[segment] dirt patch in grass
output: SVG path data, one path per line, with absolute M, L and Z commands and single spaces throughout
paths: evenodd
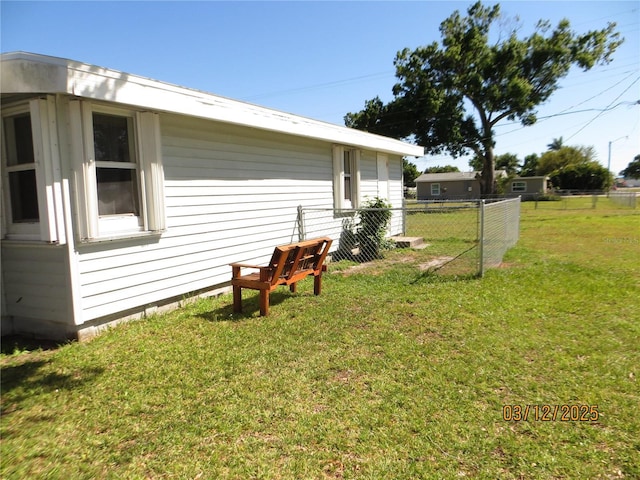
M 409 255 L 404 255 L 386 259 L 382 259 L 373 261 L 351 266 L 345 269 L 333 272 L 348 276 L 359 273 L 365 273 L 371 275 L 379 275 L 385 270 L 400 264 L 414 264 L 421 271 L 435 270 L 454 260 L 454 257 L 448 256 L 439 256 L 430 258 L 428 261 L 418 263 L 419 261 L 415 256 Z
M 426 271 L 430 270 L 437 269 L 454 260 L 454 257 L 446 256 L 439 256 L 441 257 L 436 257 L 425 263 L 418 264 L 418 266 L 421 271 Z

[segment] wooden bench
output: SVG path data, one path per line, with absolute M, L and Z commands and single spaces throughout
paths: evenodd
M 321 292 L 322 271 L 326 271 L 325 260 L 332 242 L 328 237 L 313 239 L 276 247 L 268 266 L 260 266 L 237 263 L 229 264 L 232 268 L 233 306 L 233 312 L 242 312 L 242 301 L 241 294 L 242 288 L 260 290 L 260 316 L 268 315 L 269 307 L 269 293 L 281 285 L 289 285 L 291 292 L 296 292 L 296 283 L 310 275 L 314 275 L 314 294 L 318 296 Z M 258 270 L 257 272 L 241 275 L 241 268 L 248 268 Z

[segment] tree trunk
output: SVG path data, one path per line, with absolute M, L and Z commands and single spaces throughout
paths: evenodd
M 492 195 L 496 193 L 497 189 L 494 168 L 494 156 L 493 149 L 490 145 L 485 148 L 485 154 L 483 160 L 483 168 L 480 179 L 480 185 L 481 195 Z

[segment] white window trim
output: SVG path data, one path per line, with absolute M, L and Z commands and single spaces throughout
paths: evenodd
M 430 188 L 431 196 L 438 196 L 441 194 L 441 190 L 440 183 L 432 183 L 431 185 L 430 183 Z
M 56 110 L 55 96 L 50 95 L 43 98 L 32 99 L 27 103 L 2 109 L 2 143 L 5 144 L 4 131 L 4 118 L 29 112 L 31 120 L 37 195 L 38 199 L 39 221 L 27 224 L 12 223 L 11 219 L 10 188 L 8 182 L 8 173 L 5 168 L 7 161 L 5 149 L 2 149 L 2 190 L 5 209 L 3 213 L 2 230 L 3 237 L 12 240 L 39 241 L 62 244 L 66 243 L 61 184 L 61 171 L 59 153 L 57 149 L 58 142 L 57 135 Z
M 527 191 L 527 182 L 525 181 L 513 181 L 511 187 L 513 193 L 523 193 Z M 518 186 L 518 188 L 515 187 Z
M 72 137 L 72 153 L 74 160 L 74 171 L 76 190 L 76 202 L 80 241 L 87 242 L 137 237 L 141 235 L 156 235 L 166 231 L 166 224 L 164 198 L 164 174 L 162 162 L 159 115 L 152 112 L 140 112 L 98 104 L 86 101 L 75 100 L 70 102 L 70 113 Z M 95 153 L 93 137 L 93 112 L 131 117 L 134 124 L 132 139 L 135 145 L 140 203 L 140 216 L 122 215 L 99 216 L 98 204 Z
M 333 145 L 333 169 L 334 179 L 333 183 L 334 197 L 334 208 L 339 209 L 353 209 L 358 208 L 359 204 L 360 184 L 360 150 L 340 145 Z M 351 191 L 352 201 L 344 199 L 345 193 L 344 151 L 349 151 L 353 153 L 351 157 Z

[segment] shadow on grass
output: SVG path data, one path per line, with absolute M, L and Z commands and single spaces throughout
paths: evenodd
M 28 357 L 18 363 L 0 367 L 1 385 L 3 399 L 0 408 L 0 415 L 7 415 L 20 408 L 20 404 L 34 395 L 40 395 L 48 393 L 74 389 L 94 379 L 105 370 L 101 368 L 85 368 L 67 373 L 46 370 L 49 360 L 41 358 L 32 358 Z
M 7 335 L 1 337 L 0 353 L 3 355 L 11 355 L 25 352 L 54 350 L 68 343 L 68 341 L 58 341 L 32 338 L 20 335 Z
M 242 313 L 237 313 L 233 312 L 233 305 L 231 302 L 225 305 L 211 311 L 198 314 L 198 317 L 211 322 L 230 321 L 238 322 L 244 320 L 252 318 L 259 314 L 259 295 L 256 290 L 256 293 L 249 296 L 243 297 L 242 306 Z M 283 289 L 271 292 L 269 302 L 270 310 L 287 300 L 301 295 L 303 293 L 291 293 L 283 288 Z

